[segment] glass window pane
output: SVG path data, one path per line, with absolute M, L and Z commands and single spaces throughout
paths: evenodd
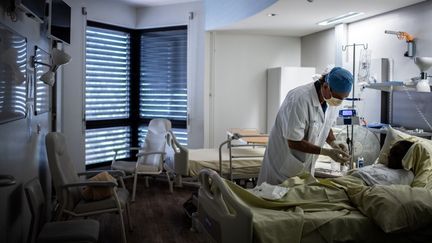
M 166 118 L 172 120 L 179 120 L 186 121 L 187 117 L 187 28 L 176 30 L 161 30 L 141 33 L 141 52 L 140 75 L 140 117 L 149 119 L 156 118 Z
M 130 152 L 128 149 L 130 146 L 130 127 L 113 127 L 111 128 L 86 129 L 85 138 L 86 162 L 86 165 L 102 162 L 110 161 L 114 158 L 115 150 L 119 150 L 116 159 L 129 158 L 130 156 Z
M 131 34 L 124 32 L 88 26 L 86 32 L 86 113 L 86 120 L 100 120 L 128 118 L 130 109 L 130 35 Z

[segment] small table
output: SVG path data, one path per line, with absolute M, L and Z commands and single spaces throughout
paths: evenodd
M 236 128 L 232 128 L 227 130 L 227 134 L 229 137 L 235 135 L 233 134 L 238 134 L 246 137 L 241 137 L 240 140 L 241 140 L 248 144 L 255 144 L 266 145 L 268 142 L 268 135 L 266 134 L 262 134 L 256 129 L 246 129 Z

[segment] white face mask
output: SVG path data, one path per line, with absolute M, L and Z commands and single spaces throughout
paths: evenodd
M 331 106 L 340 106 L 342 104 L 343 100 L 335 98 L 336 97 L 331 97 L 330 99 L 326 99 L 323 97 L 327 104 Z

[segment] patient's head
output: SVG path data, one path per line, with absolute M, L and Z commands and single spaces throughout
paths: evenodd
M 388 157 L 388 167 L 392 169 L 401 169 L 403 168 L 402 164 L 402 160 L 410 148 L 413 144 L 414 143 L 406 140 L 402 140 L 397 142 L 391 147 Z

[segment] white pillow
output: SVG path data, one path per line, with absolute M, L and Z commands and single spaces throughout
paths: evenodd
M 405 133 L 394 129 L 392 127 L 388 127 L 386 138 L 383 147 L 382 147 L 379 155 L 378 162 L 379 163 L 386 165 L 388 164 L 388 157 L 391 147 L 397 142 L 401 140 L 407 140 L 412 142 L 416 142 L 419 138 Z
M 351 175 L 359 178 L 363 180 L 368 186 L 377 185 L 410 185 L 414 179 L 414 175 L 412 171 L 401 169 L 391 169 L 386 166 L 382 164 L 373 164 L 375 165 L 366 166 L 355 170 L 351 172 Z

